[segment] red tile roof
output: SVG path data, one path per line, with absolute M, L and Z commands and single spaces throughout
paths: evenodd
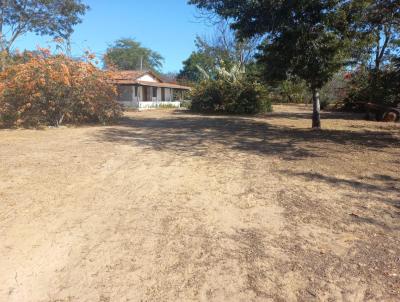
M 140 77 L 146 74 L 146 72 L 144 71 L 116 71 L 112 72 L 112 79 L 116 81 L 123 80 L 135 80 Z
M 191 88 L 187 86 L 180 85 L 175 83 L 165 83 L 167 82 L 160 83 L 154 82 L 140 81 L 136 81 L 137 84 L 144 86 L 158 87 L 171 88 L 187 90 L 190 90 Z
M 115 84 L 124 85 L 132 85 L 136 84 L 145 86 L 160 87 L 180 89 L 186 90 L 190 90 L 191 88 L 187 86 L 183 86 L 176 83 L 171 83 L 163 81 L 161 78 L 154 73 L 150 71 L 138 71 L 132 70 L 130 71 L 116 71 L 112 73 L 112 80 Z M 138 79 L 147 74 L 150 75 L 158 80 L 160 82 L 155 82 L 139 81 Z

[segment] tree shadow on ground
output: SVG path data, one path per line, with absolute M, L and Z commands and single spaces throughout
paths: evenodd
M 310 112 L 273 112 L 268 114 L 268 119 L 283 119 L 281 118 L 292 120 L 297 120 L 304 119 L 311 120 L 312 115 L 311 110 L 310 108 Z M 321 112 L 322 119 L 326 119 L 349 120 L 361 120 L 365 119 L 363 114 L 359 114 L 343 112 L 336 112 L 325 111 Z
M 339 145 L 346 147 L 365 147 L 378 150 L 390 146 L 399 145 L 399 139 L 388 132 L 362 131 L 355 132 L 339 130 L 323 130 L 317 131 L 310 129 L 303 129 L 272 125 L 266 122 L 243 116 L 214 116 L 186 114 L 181 113 L 170 117 L 169 116 L 158 118 L 142 116 L 130 117 L 124 117 L 117 126 L 106 128 L 96 135 L 98 140 L 124 144 L 131 144 L 140 145 L 154 150 L 174 152 L 183 155 L 197 156 L 210 155 L 209 149 L 213 147 L 213 152 L 220 147 L 220 152 L 235 151 L 260 155 L 276 155 L 288 160 L 297 160 L 313 156 L 326 156 L 330 143 L 332 147 Z
M 333 176 L 324 175 L 320 173 L 312 172 L 298 172 L 287 170 L 280 170 L 279 172 L 291 177 L 300 177 L 306 180 L 311 181 L 316 181 L 323 182 L 335 187 L 350 187 L 356 190 L 363 190 L 369 192 L 377 192 L 384 193 L 393 192 L 398 192 L 399 188 L 398 189 L 399 180 L 398 178 L 387 175 L 376 174 L 363 180 L 347 179 L 340 178 Z
M 377 213 L 375 209 L 375 217 L 369 217 L 370 213 L 369 212 L 359 213 L 348 213 L 353 221 L 360 223 L 364 223 L 374 225 L 387 230 L 400 230 L 400 225 L 388 225 L 387 221 L 382 220 L 380 216 L 388 215 L 393 218 L 397 219 L 400 218 L 400 200 L 396 196 L 400 190 L 399 183 L 400 179 L 389 175 L 377 174 L 357 180 L 358 179 L 347 179 L 334 176 L 330 176 L 315 172 L 298 172 L 287 170 L 279 170 L 279 172 L 291 178 L 295 177 L 300 178 L 306 181 L 324 183 L 334 188 L 347 190 L 345 191 L 349 193 L 342 195 L 353 200 L 362 200 L 366 204 L 370 202 L 382 204 L 386 205 L 386 207 L 380 205 Z

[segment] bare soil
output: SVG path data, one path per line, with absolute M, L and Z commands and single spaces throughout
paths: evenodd
M 156 111 L 128 113 L 118 126 L 68 127 L 40 130 L 0 130 L 0 301 L 322 301 L 400 301 L 400 124 L 361 121 L 359 116 L 329 112 L 323 114 L 323 131 L 311 131 L 310 109 L 302 106 L 276 106 L 274 113 L 259 117 L 194 115 L 183 111 Z

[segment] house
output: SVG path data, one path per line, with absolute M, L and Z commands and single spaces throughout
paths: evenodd
M 170 83 L 165 81 L 160 77 L 151 71 L 117 71 L 113 73 L 113 83 L 117 84 L 118 92 L 118 100 L 124 105 L 129 108 L 145 109 L 156 108 L 162 106 L 170 106 L 179 108 L 183 99 L 184 92 L 190 90 L 190 87 L 179 85 L 175 83 Z

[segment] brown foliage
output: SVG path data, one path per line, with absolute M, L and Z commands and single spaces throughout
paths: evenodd
M 85 61 L 74 60 L 64 55 L 51 55 L 48 49 L 40 49 L 37 53 L 31 54 L 23 63 L 10 65 L 0 73 L 0 125 L 4 127 L 23 126 L 27 127 L 43 125 L 57 126 L 63 123 L 70 123 L 74 124 L 94 122 L 108 123 L 121 116 L 122 110 L 116 99 L 116 90 L 114 86 L 109 80 L 109 76 L 107 72 L 100 70 L 90 61 L 94 58 L 88 53 Z

